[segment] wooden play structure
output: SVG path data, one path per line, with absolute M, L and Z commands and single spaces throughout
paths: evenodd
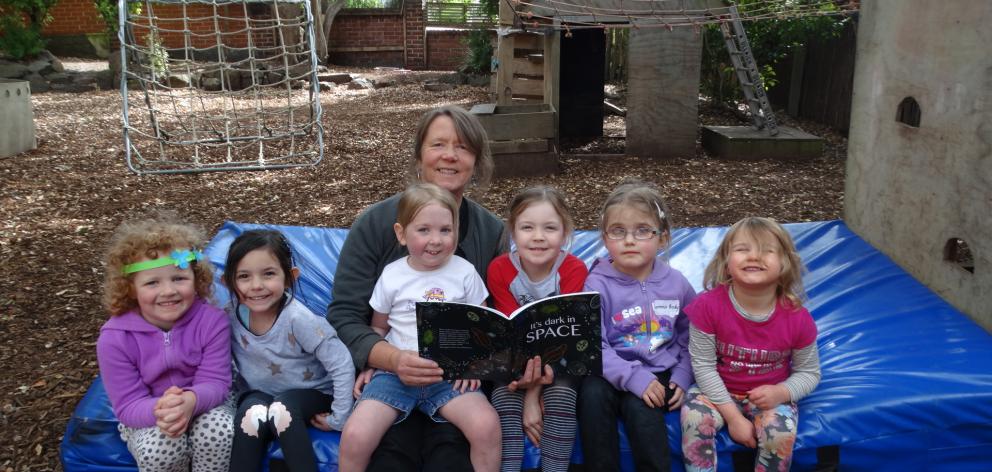
M 547 0 L 506 0 L 500 2 L 497 51 L 493 60 L 493 103 L 473 108 L 491 135 L 498 176 L 550 174 L 557 171 L 559 138 L 572 136 L 597 137 L 602 135 L 603 105 L 604 31 L 609 28 L 629 28 L 626 154 L 645 157 L 673 158 L 694 156 L 698 129 L 697 110 L 702 40 L 698 30 L 704 24 L 720 24 L 752 121 L 751 130 L 742 134 L 739 130 L 709 130 L 714 150 L 745 157 L 809 154 L 819 155 L 822 143 L 817 137 L 778 126 L 767 99 L 744 29 L 743 21 L 811 14 L 808 8 L 788 11 L 739 13 L 734 3 L 720 0 L 647 0 L 626 8 L 621 0 L 579 0 L 575 3 Z
M 557 120 L 560 35 L 553 27 L 523 28 L 514 9 L 506 2 L 501 2 L 499 8 L 498 43 L 494 57 L 494 81 L 495 103 L 474 106 L 471 111 L 478 116 L 489 134 L 491 149 L 497 164 L 496 177 L 523 175 L 543 175 L 556 173 L 558 169 L 558 125 Z

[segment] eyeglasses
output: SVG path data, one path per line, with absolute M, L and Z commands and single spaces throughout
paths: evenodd
M 638 227 L 631 232 L 635 240 L 647 240 L 657 235 L 661 234 L 661 231 L 648 227 Z M 612 227 L 607 230 L 606 233 L 607 238 L 613 240 L 624 240 L 628 234 L 628 230 L 623 227 Z

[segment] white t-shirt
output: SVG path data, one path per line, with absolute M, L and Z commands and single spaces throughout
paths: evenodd
M 418 350 L 415 304 L 419 302 L 437 302 L 442 301 L 474 304 L 481 305 L 489 295 L 484 282 L 471 263 L 453 254 L 448 263 L 442 267 L 432 271 L 419 271 L 412 268 L 405 257 L 389 264 L 385 267 L 376 283 L 369 304 L 377 312 L 389 314 L 388 323 L 390 329 L 385 338 L 391 344 L 401 350 Z

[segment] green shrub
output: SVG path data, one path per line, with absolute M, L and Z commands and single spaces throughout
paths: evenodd
M 743 25 L 759 72 L 766 89 L 774 86 L 777 82 L 773 66 L 799 48 L 803 47 L 813 40 L 838 36 L 850 18 L 846 16 L 804 16 L 799 18 L 771 19 L 747 22 Z M 731 104 L 742 99 L 741 87 L 737 80 L 719 25 L 707 25 L 703 32 L 703 48 L 700 84 L 700 93 L 710 97 L 715 101 Z M 765 0 L 737 0 L 737 5 L 743 17 L 749 9 L 760 9 L 764 14 L 773 9 L 787 16 L 791 9 L 809 8 L 810 0 L 778 0 L 772 3 Z M 824 12 L 836 11 L 837 7 L 832 2 L 814 2 L 821 3 L 817 8 Z
M 59 0 L 0 0 L 0 51 L 17 60 L 36 55 L 43 50 L 46 42 L 41 36 L 42 27 L 51 21 L 50 10 Z
M 492 66 L 493 46 L 490 38 L 491 34 L 490 30 L 480 29 L 471 30 L 464 42 L 468 49 L 467 53 L 459 70 L 464 73 L 471 74 L 489 74 Z
M 38 31 L 33 30 L 29 25 L 25 25 L 23 21 L 15 16 L 11 15 L 6 15 L 0 18 L 0 50 L 13 59 L 20 60 L 26 57 L 31 57 L 36 55 L 44 49 L 45 42 L 41 37 Z

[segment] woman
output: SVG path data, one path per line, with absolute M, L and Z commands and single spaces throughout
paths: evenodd
M 396 373 L 406 385 L 425 385 L 441 381 L 442 369 L 433 361 L 421 358 L 413 351 L 400 351 L 374 332 L 369 325 L 371 309 L 368 303 L 375 282 L 387 264 L 407 255 L 406 248 L 398 244 L 393 229 L 396 219 L 398 194 L 367 208 L 354 222 L 340 254 L 327 318 L 351 352 L 357 370 L 372 367 Z M 459 107 L 443 107 L 426 113 L 419 122 L 409 170 L 411 179 L 435 184 L 451 192 L 459 204 L 458 246 L 455 253 L 469 261 L 483 278 L 491 260 L 501 252 L 503 225 L 499 218 L 478 204 L 464 197 L 465 188 L 472 182 L 485 186 L 492 175 L 493 163 L 484 129 L 475 117 Z M 457 428 L 447 423 L 435 423 L 418 411 L 391 428 L 380 444 L 369 466 L 370 471 L 419 470 L 471 470 L 467 442 Z

